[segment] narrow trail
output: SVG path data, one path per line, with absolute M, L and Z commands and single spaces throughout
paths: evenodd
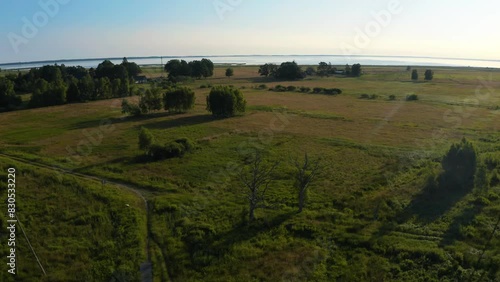
M 149 204 L 146 198 L 148 191 L 139 188 L 128 183 L 106 179 L 69 170 L 54 166 L 52 166 L 13 156 L 0 153 L 0 157 L 2 157 L 33 166 L 50 170 L 65 174 L 74 176 L 85 179 L 90 180 L 96 181 L 102 184 L 110 184 L 132 192 L 134 193 L 143 200 L 147 219 L 146 222 L 147 226 L 146 243 L 146 249 L 147 261 L 141 264 L 141 271 L 142 281 L 147 282 L 152 280 L 152 270 L 150 246 L 150 230 L 151 224 Z

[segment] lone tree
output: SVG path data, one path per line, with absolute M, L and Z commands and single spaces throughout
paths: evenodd
M 358 62 L 358 64 L 354 64 L 352 67 L 351 72 L 351 76 L 356 77 L 362 76 L 361 75 L 361 66 Z
M 442 167 L 444 171 L 441 178 L 442 186 L 451 190 L 468 190 L 473 189 L 477 163 L 477 153 L 472 143 L 463 138 L 460 143 L 453 144 L 445 156 L 442 161 Z
M 175 88 L 168 91 L 164 94 L 164 109 L 171 112 L 182 113 L 186 112 L 194 107 L 195 101 L 195 95 L 194 91 L 189 88 L 185 87 L 178 87 L 180 88 Z
M 425 80 L 430 81 L 433 79 L 434 72 L 432 70 L 428 69 L 427 71 L 426 69 L 424 76 L 425 74 Z
M 298 201 L 299 207 L 298 212 L 301 213 L 305 205 L 307 199 L 307 195 L 309 186 L 318 174 L 320 170 L 320 159 L 309 159 L 308 155 L 309 154 L 305 153 L 304 160 L 303 162 L 295 159 L 294 163 L 295 167 L 295 187 L 298 193 Z
M 207 110 L 211 112 L 213 116 L 218 117 L 231 117 L 239 113 L 245 112 L 246 105 L 246 101 L 243 96 L 240 90 L 232 87 L 224 86 L 213 87 L 210 93 L 207 97 Z
M 231 68 L 227 68 L 225 73 L 226 77 L 230 78 L 230 77 L 234 75 L 234 70 Z
M 138 142 L 139 148 L 139 149 L 143 150 L 146 152 L 148 151 L 151 146 L 154 142 L 154 137 L 150 131 L 146 128 L 142 127 L 141 128 L 138 138 L 139 138 L 139 144 Z
M 304 78 L 304 75 L 300 67 L 295 61 L 291 62 L 285 62 L 280 65 L 276 72 L 275 77 L 279 79 L 295 80 Z
M 412 70 L 411 79 L 416 81 L 416 79 L 417 81 L 419 77 L 418 72 L 416 69 L 414 69 Z
M 246 197 L 249 203 L 249 222 L 254 221 L 255 217 L 254 211 L 258 208 L 265 208 L 265 196 L 270 183 L 273 179 L 271 175 L 280 162 L 276 162 L 269 164 L 264 163 L 260 152 L 256 152 L 252 157 L 251 162 L 244 168 L 240 171 L 239 177 L 244 186 Z

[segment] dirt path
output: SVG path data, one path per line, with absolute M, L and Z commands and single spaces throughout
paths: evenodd
M 84 174 L 65 169 L 36 162 L 13 156 L 0 153 L 0 157 L 2 157 L 33 166 L 47 169 L 58 172 L 64 174 L 71 175 L 89 180 L 96 181 L 103 184 L 109 184 L 117 186 L 134 193 L 143 200 L 144 204 L 144 209 L 146 213 L 147 217 L 146 251 L 147 257 L 147 261 L 141 264 L 141 276 L 143 282 L 147 282 L 152 281 L 152 270 L 150 248 L 150 229 L 151 225 L 150 218 L 150 213 L 148 201 L 146 198 L 148 192 L 135 186 L 122 182 L 109 180 L 105 178 L 100 178 L 95 176 L 89 175 Z

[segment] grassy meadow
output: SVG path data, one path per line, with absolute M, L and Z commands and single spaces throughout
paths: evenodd
M 62 174 L 46 169 L 28 165 L 0 157 L 0 166 L 3 172 L 12 167 L 16 168 L 17 187 L 16 192 L 16 208 L 20 223 L 17 224 L 16 237 L 17 272 L 16 279 L 12 280 L 12 275 L 3 270 L 0 276 L 2 281 L 109 281 L 110 277 L 129 277 L 137 280 L 139 276 L 137 266 L 146 259 L 145 245 L 146 227 L 146 217 L 143 201 L 134 194 L 117 187 Z M 46 273 L 44 276 L 21 231 L 19 224 L 21 224 Z M 7 175 L 1 175 L 2 195 L 7 195 Z M 0 218 L 3 231 L 8 226 L 6 213 L 2 213 Z M 6 257 L 8 253 L 6 248 L 1 248 L 2 257 Z M 7 234 L 2 231 L 2 238 Z
M 500 241 L 498 235 L 492 237 L 500 212 L 500 132 L 500 69 L 434 68 L 434 80 L 423 82 L 424 67 L 417 67 L 422 80 L 414 83 L 405 67 L 363 67 L 364 74 L 359 78 L 336 76 L 322 78 L 314 76 L 298 81 L 278 81 L 257 75 L 258 66 L 233 66 L 235 76 L 224 77 L 226 67 L 218 66 L 213 77 L 184 83 L 196 92 L 196 106 L 190 113 L 173 115 L 162 111 L 139 117 L 127 117 L 121 113 L 121 99 L 117 99 L 0 113 L 0 153 L 85 174 L 129 184 L 145 192 L 150 208 L 149 228 L 154 281 L 465 281 L 500 281 Z M 53 175 L 52 171 L 0 157 L 2 195 L 6 194 L 6 168 L 13 165 L 18 171 L 18 215 L 48 274 L 42 281 L 104 281 L 116 272 L 137 281 L 140 263 L 147 259 L 144 251 L 146 212 L 141 199 L 129 191 L 72 176 Z M 487 161 L 488 190 L 454 195 L 436 202 L 426 198 L 423 190 L 441 170 L 440 160 L 451 145 L 464 137 L 473 142 L 478 151 L 481 163 Z M 242 168 L 247 154 L 256 149 L 263 151 L 266 161 L 282 161 L 273 175 L 267 198 L 270 208 L 257 210 L 255 223 L 247 223 L 247 203 L 237 171 Z M 141 161 L 137 135 L 141 127 L 149 128 L 160 145 L 185 136 L 196 142 L 198 148 L 182 157 L 155 162 Z M 209 86 L 232 85 L 242 91 L 247 103 L 246 114 L 226 119 L 215 119 L 205 109 Z M 297 194 L 293 187 L 293 159 L 306 154 L 321 158 L 322 171 L 311 185 L 305 210 L 297 214 Z M 26 281 L 42 275 L 19 233 L 19 277 Z M 333 96 L 292 91 L 278 92 L 267 90 L 275 85 L 340 88 L 343 94 Z M 144 74 L 150 78 L 166 75 L 157 69 L 145 67 Z M 405 101 L 409 94 L 418 94 L 418 101 Z M 361 94 L 376 95 L 376 99 L 359 99 Z M 2 212 L 2 231 L 6 217 Z

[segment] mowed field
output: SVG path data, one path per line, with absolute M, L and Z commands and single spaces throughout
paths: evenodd
M 484 262 L 475 265 L 500 212 L 499 187 L 494 184 L 483 197 L 489 201 L 487 205 L 477 204 L 478 194 L 472 193 L 445 203 L 423 203 L 419 196 L 429 177 L 439 172 L 441 158 L 452 144 L 465 137 L 474 143 L 481 157 L 500 158 L 500 70 L 463 68 L 434 68 L 434 81 L 423 82 L 425 68 L 418 68 L 421 80 L 414 83 L 405 67 L 364 67 L 361 78 L 331 77 L 309 77 L 300 81 L 280 81 L 258 76 L 256 67 L 234 67 L 234 77 L 225 78 L 225 67 L 216 67 L 214 77 L 185 83 L 196 92 L 196 108 L 187 114 L 172 115 L 163 111 L 136 118 L 121 114 L 121 99 L 109 100 L 19 111 L 0 114 L 0 153 L 107 179 L 122 181 L 149 191 L 153 262 L 155 281 L 383 281 L 454 281 L 463 277 L 499 277 L 500 259 L 498 238 L 494 237 L 484 255 Z M 272 208 L 257 210 L 257 222 L 247 225 L 243 219 L 247 205 L 237 171 L 242 168 L 246 154 L 255 149 L 264 150 L 267 161 L 281 160 L 269 190 L 268 201 Z M 141 127 L 149 128 L 160 145 L 185 136 L 197 142 L 197 149 L 183 157 L 156 162 L 143 162 L 139 157 L 143 153 L 138 147 L 138 134 Z M 228 119 L 215 119 L 206 110 L 206 98 L 212 85 L 232 85 L 241 90 L 247 102 L 246 114 Z M 297 215 L 292 160 L 305 154 L 322 158 L 323 172 L 310 188 L 308 203 L 304 212 Z M 308 93 L 268 91 L 267 87 L 282 86 L 340 88 L 344 93 L 334 96 Z M 157 70 L 145 68 L 143 73 L 150 78 L 165 75 Z M 418 94 L 418 101 L 405 101 L 406 95 Z M 360 99 L 360 94 L 377 95 L 377 99 Z M 499 173 L 496 167 L 488 171 L 489 179 Z

